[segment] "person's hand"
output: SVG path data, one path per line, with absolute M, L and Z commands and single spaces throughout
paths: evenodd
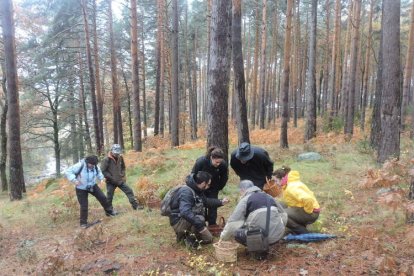
M 122 179 L 123 182 L 126 183 L 126 176 L 123 176 Z
M 199 233 L 201 234 L 206 232 L 207 231 L 208 231 L 207 227 L 204 227 Z
M 74 182 L 76 186 L 82 185 L 81 184 L 81 182 L 79 180 L 75 180 L 75 182 Z
M 105 181 L 105 179 L 103 179 L 100 181 L 100 185 L 104 185 Z
M 221 201 L 223 205 L 224 205 L 230 202 L 230 200 L 226 197 L 221 200 Z

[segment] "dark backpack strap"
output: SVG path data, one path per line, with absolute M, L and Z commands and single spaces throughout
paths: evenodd
M 82 162 L 81 166 L 77 173 L 75 175 L 76 178 L 80 175 L 82 171 L 84 166 L 84 162 Z
M 269 230 L 270 221 L 271 207 L 271 203 L 268 201 L 270 201 L 267 197 L 267 204 L 266 221 L 266 225 L 264 234 L 266 238 L 267 236 L 268 238 Z

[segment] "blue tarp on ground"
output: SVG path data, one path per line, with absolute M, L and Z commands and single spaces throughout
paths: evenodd
M 338 236 L 330 234 L 314 233 L 308 233 L 306 234 L 302 234 L 296 235 L 290 234 L 284 237 L 284 240 L 289 241 L 296 241 L 309 242 L 313 242 L 322 241 L 328 239 L 335 238 Z

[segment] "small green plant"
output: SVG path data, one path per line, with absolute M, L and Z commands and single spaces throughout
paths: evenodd
M 357 142 L 356 147 L 359 153 L 364 154 L 371 154 L 373 152 L 373 148 L 371 147 L 370 142 L 367 136 L 365 136 L 364 139 Z
M 339 117 L 338 116 L 334 117 L 330 120 L 329 118 L 329 114 L 325 114 L 322 119 L 322 129 L 324 133 L 332 131 L 336 133 L 340 133 L 344 127 L 344 121 Z

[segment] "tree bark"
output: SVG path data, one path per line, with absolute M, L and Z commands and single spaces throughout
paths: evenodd
M 233 4 L 232 11 L 232 47 L 233 61 L 234 79 L 236 91 L 236 122 L 238 133 L 238 139 L 239 143 L 247 142 L 250 143 L 249 134 L 248 120 L 247 115 L 247 106 L 245 92 L 245 88 L 244 65 L 242 44 L 241 35 L 241 0 L 233 0 L 232 3 Z
M 260 72 L 259 95 L 259 128 L 264 130 L 265 126 L 264 124 L 265 120 L 265 101 L 266 85 L 265 87 L 266 81 L 266 52 L 267 34 L 266 27 L 267 23 L 266 22 L 266 18 L 267 0 L 263 0 L 262 13 L 261 47 L 261 59 Z
M 136 0 L 130 0 L 131 8 L 131 53 L 132 87 L 133 117 L 134 115 L 133 126 L 133 139 L 134 137 L 133 146 L 134 150 L 140 152 L 142 151 L 141 122 L 140 102 L 139 79 L 138 49 L 138 38 L 137 23 L 138 25 L 137 13 Z
M 399 158 L 400 154 L 400 117 L 401 113 L 400 84 L 400 0 L 383 0 L 383 20 L 382 31 L 383 39 L 382 43 L 383 49 L 383 70 L 382 75 L 383 83 L 383 87 L 381 107 L 381 135 L 379 144 L 377 161 L 381 163 L 385 162 L 388 158 Z
M 9 175 L 9 194 L 11 200 L 22 200 L 22 193 L 25 189 L 20 137 L 20 111 L 18 87 L 18 81 L 16 61 L 15 38 L 15 29 L 13 15 L 13 8 L 11 0 L 1 0 L 0 5 L 2 12 L 2 23 L 4 50 L 7 91 L 8 109 L 8 137 Z
M 171 115 L 170 119 L 171 123 L 171 146 L 174 147 L 179 145 L 179 84 L 178 80 L 179 78 L 178 73 L 179 75 L 178 54 L 178 22 L 179 18 L 178 5 L 178 0 L 173 0 L 172 4 L 173 10 L 173 19 L 172 42 L 172 80 Z
M 3 192 L 8 191 L 8 184 L 6 171 L 7 155 L 7 119 L 8 107 L 7 96 L 6 79 L 6 75 L 5 66 L 4 62 L 1 62 L 2 72 L 2 86 L 4 99 L 4 103 L 0 102 L 2 109 L 0 120 L 0 138 L 1 136 L 0 145 L 0 150 L 1 154 L 0 159 L 0 173 L 1 191 Z
M 310 31 L 309 52 L 309 65 L 307 75 L 306 99 L 307 109 L 306 123 L 305 136 L 304 138 L 306 142 L 316 136 L 316 81 L 315 77 L 316 61 L 316 54 L 317 18 L 317 0 L 312 0 L 311 5 L 311 27 Z
M 226 158 L 228 154 L 228 98 L 230 63 L 230 49 L 231 11 L 231 1 L 213 0 L 212 5 L 211 30 L 210 47 L 210 66 L 208 76 L 208 86 L 207 119 L 207 147 L 214 146 L 219 146 L 224 152 Z
M 282 120 L 280 138 L 280 148 L 288 148 L 288 137 L 287 133 L 288 129 L 289 111 L 289 88 L 290 66 L 291 31 L 292 25 L 292 18 L 293 0 L 287 0 L 286 19 L 286 31 L 284 45 L 284 53 L 283 70 L 282 101 L 283 106 L 282 115 Z
M 95 89 L 95 80 L 94 69 L 92 63 L 92 56 L 90 44 L 89 26 L 86 11 L 86 4 L 85 0 L 81 0 L 81 5 L 83 17 L 85 37 L 86 52 L 88 68 L 91 98 L 93 117 L 95 135 L 96 151 L 99 156 L 102 152 L 100 135 L 99 124 L 96 98 Z
M 405 118 L 407 114 L 407 108 L 409 104 L 409 97 L 411 80 L 413 67 L 414 51 L 414 0 L 411 9 L 411 18 L 409 34 L 408 41 L 408 45 L 404 72 L 403 87 L 403 96 L 401 109 L 401 124 L 404 129 L 405 127 Z
M 352 18 L 353 34 L 350 52 L 350 62 L 349 81 L 348 86 L 348 100 L 346 116 L 345 125 L 345 131 L 344 131 L 346 138 L 349 142 L 353 135 L 354 126 L 355 106 L 355 99 L 356 89 L 359 88 L 356 83 L 357 64 L 359 37 L 360 14 L 361 6 L 361 0 L 354 0 Z
M 256 115 L 257 105 L 256 101 L 257 89 L 258 67 L 259 59 L 259 30 L 260 26 L 259 15 L 259 1 L 256 1 L 256 8 L 255 17 L 256 25 L 255 38 L 254 59 L 253 70 L 252 75 L 253 81 L 252 79 L 251 100 L 251 106 L 250 110 L 251 116 L 250 114 L 251 122 L 251 127 L 254 129 L 256 125 Z

